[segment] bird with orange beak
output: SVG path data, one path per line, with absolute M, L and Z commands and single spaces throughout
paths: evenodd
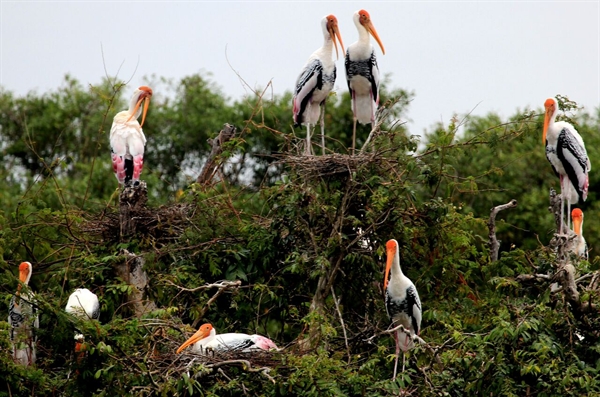
M 10 301 L 8 322 L 11 327 L 10 332 L 10 337 L 13 348 L 13 358 L 16 363 L 25 366 L 29 366 L 34 364 L 36 360 L 36 344 L 37 340 L 36 331 L 39 327 L 39 319 L 33 293 L 27 288 L 32 274 L 32 266 L 30 262 L 22 262 L 19 267 L 19 283 L 15 294 Z
M 120 186 L 133 182 L 134 186 L 138 184 L 143 167 L 143 163 L 146 140 L 142 127 L 145 120 L 151 98 L 153 94 L 152 89 L 146 86 L 141 86 L 134 93 L 130 101 L 129 109 L 118 113 L 114 118 L 110 134 L 110 144 L 111 148 L 113 169 Z M 138 121 L 139 115 L 143 115 L 141 125 Z
M 334 86 L 336 78 L 336 66 L 332 56 L 333 46 L 336 51 L 336 60 L 338 56 L 337 37 L 343 52 L 344 48 L 341 35 L 339 31 L 337 18 L 333 15 L 327 15 L 321 20 L 321 24 L 324 40 L 323 46 L 317 50 L 310 56 L 297 80 L 293 98 L 293 117 L 295 126 L 306 125 L 307 129 L 306 146 L 305 150 L 307 155 L 312 154 L 311 135 L 311 126 L 314 127 L 319 119 L 321 120 L 321 139 L 323 154 L 325 154 L 324 127 L 324 119 L 325 103 Z
M 561 223 L 559 233 L 563 233 L 564 206 L 566 201 L 568 207 L 567 216 L 570 212 L 571 204 L 586 200 L 588 194 L 589 180 L 589 173 L 591 169 L 591 164 L 582 138 L 575 128 L 569 123 L 562 121 L 555 121 L 559 111 L 557 101 L 553 98 L 549 98 L 544 102 L 545 110 L 543 129 L 543 142 L 545 146 L 546 157 L 551 164 L 553 170 L 560 180 L 562 204 L 561 209 Z
M 358 41 L 349 46 L 346 52 L 345 66 L 348 86 L 351 96 L 353 116 L 353 130 L 352 151 L 353 155 L 356 144 L 356 125 L 357 121 L 361 124 L 371 124 L 374 129 L 375 117 L 379 102 L 379 70 L 374 48 L 369 41 L 371 35 L 379 45 L 383 55 L 385 50 L 381 40 L 371 20 L 369 13 L 365 9 L 354 12 L 353 20 L 359 35 Z
M 265 337 L 255 334 L 251 335 L 240 333 L 233 333 L 217 334 L 213 326 L 208 323 L 201 325 L 197 332 L 193 335 L 177 349 L 177 354 L 181 353 L 184 349 L 191 345 L 194 352 L 204 354 L 208 351 L 218 351 L 222 352 L 226 351 L 243 352 L 245 353 L 260 350 L 279 350 L 275 343 L 271 340 Z

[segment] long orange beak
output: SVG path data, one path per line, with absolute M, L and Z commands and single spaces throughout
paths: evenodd
M 389 273 L 391 269 L 392 264 L 395 257 L 396 251 L 396 245 L 393 241 L 389 241 L 386 245 L 387 256 L 387 260 L 385 273 L 384 284 L 384 292 L 387 288 L 387 286 L 389 279 Z
M 142 92 L 130 117 L 127 121 L 128 123 L 132 119 L 137 112 L 143 101 L 144 103 L 142 117 L 142 121 L 140 126 L 143 126 L 148 109 L 150 103 L 150 99 L 152 95 L 152 91 L 149 87 L 143 86 L 139 88 L 144 92 Z
M 579 208 L 575 208 L 572 212 L 573 228 L 575 234 L 580 235 L 581 235 L 583 218 L 583 213 Z
M 327 29 L 330 35 L 336 50 L 336 59 L 339 59 L 339 55 L 336 40 L 336 36 L 339 41 L 343 54 L 345 51 L 341 35 L 339 31 L 337 20 L 335 16 L 329 14 L 328 19 Z
M 546 143 L 547 132 L 551 118 L 555 111 L 555 103 L 552 99 L 548 99 L 545 103 L 545 115 L 543 129 L 543 144 L 545 147 Z
M 198 331 L 178 348 L 176 352 L 178 354 L 184 349 L 189 346 L 197 342 L 202 339 L 206 338 L 210 333 L 210 330 L 206 331 L 205 327 L 201 327 Z
M 377 42 L 379 45 L 381 49 L 383 54 L 385 55 L 385 50 L 383 45 L 374 26 L 370 20 L 370 18 L 368 21 L 363 24 L 363 25 L 367 30 L 373 37 Z

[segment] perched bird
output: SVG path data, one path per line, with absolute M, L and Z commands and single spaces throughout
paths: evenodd
M 578 208 L 573 209 L 571 214 L 573 223 L 573 231 L 578 236 L 573 240 L 572 251 L 574 254 L 583 259 L 588 260 L 588 251 L 586 242 L 584 237 L 582 233 L 583 221 L 584 216 L 582 210 Z
M 100 306 L 98 298 L 95 294 L 88 289 L 84 288 L 78 288 L 70 295 L 65 310 L 66 312 L 74 315 L 84 320 L 92 320 L 90 319 L 98 320 L 100 313 Z M 79 353 L 82 349 L 84 338 L 83 334 L 76 332 L 74 337 L 75 341 L 75 351 Z
M 23 286 L 28 287 L 32 272 L 32 266 L 30 262 L 22 262 L 19 267 L 19 278 L 20 282 L 16 292 L 9 304 L 9 315 L 8 320 L 10 327 L 10 337 L 13 347 L 13 358 L 16 363 L 26 366 L 34 364 L 36 360 L 36 331 L 39 327 L 39 319 L 33 293 L 29 290 L 23 290 Z
M 346 75 L 348 85 L 351 96 L 353 113 L 354 117 L 353 124 L 352 154 L 356 146 L 356 125 L 357 121 L 362 124 L 373 124 L 378 106 L 379 102 L 379 71 L 374 49 L 370 42 L 370 35 L 372 35 L 379 45 L 384 55 L 385 49 L 371 21 L 369 13 L 364 10 L 360 10 L 354 13 L 353 19 L 359 34 L 359 40 L 347 48 L 345 61 Z
M 422 310 L 420 298 L 415 286 L 411 280 L 403 274 L 400 265 L 399 250 L 397 241 L 393 239 L 386 242 L 387 260 L 384 282 L 385 300 L 387 313 L 394 327 L 399 325 L 403 326 L 405 331 L 400 329 L 394 334 L 396 345 L 396 355 L 393 378 L 395 379 L 397 372 L 398 356 L 401 348 L 404 353 L 414 347 L 413 335 L 419 334 L 420 330 L 422 315 Z M 403 372 L 405 357 L 403 354 Z
M 317 120 L 321 119 L 322 150 L 325 155 L 324 126 L 324 115 L 326 99 L 333 88 L 336 78 L 336 66 L 331 54 L 334 46 L 336 51 L 336 59 L 339 57 L 336 36 L 339 41 L 343 52 L 344 48 L 336 17 L 332 14 L 323 18 L 321 22 L 324 39 L 323 46 L 314 52 L 309 58 L 297 80 L 293 98 L 293 117 L 295 126 L 307 125 L 306 155 L 312 154 L 311 135 L 311 126 L 315 127 Z
M 216 331 L 211 324 L 207 323 L 201 325 L 198 331 L 178 348 L 177 353 L 179 353 L 187 347 L 193 344 L 192 351 L 203 354 L 208 350 L 219 351 L 227 351 L 248 352 L 260 350 L 269 350 L 273 349 L 278 350 L 278 348 L 273 341 L 265 337 L 256 334 L 252 335 L 237 333 L 216 334 Z
M 110 134 L 110 142 L 112 157 L 113 169 L 120 185 L 124 185 L 132 181 L 136 186 L 139 181 L 143 166 L 144 147 L 146 142 L 145 136 L 142 130 L 146 115 L 152 95 L 152 89 L 146 86 L 142 86 L 133 93 L 128 110 L 117 113 L 114 118 Z M 137 122 L 141 113 L 142 115 L 142 123 Z M 143 111 L 143 115 L 141 103 L 144 102 Z
M 580 200 L 585 201 L 588 193 L 589 179 L 588 175 L 591 169 L 591 164 L 586 151 L 584 143 L 580 135 L 572 125 L 563 121 L 555 122 L 558 112 L 558 102 L 553 97 L 545 100 L 545 115 L 543 129 L 543 143 L 545 144 L 546 156 L 560 180 L 562 201 L 561 212 L 561 224 L 559 233 L 563 233 L 564 205 L 566 200 L 569 213 L 571 204 L 576 203 Z

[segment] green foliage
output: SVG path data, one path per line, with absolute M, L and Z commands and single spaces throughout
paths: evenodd
M 0 312 L 5 312 L 17 287 L 16 266 L 23 259 L 35 264 L 31 284 L 41 312 L 36 367 L 24 369 L 11 361 L 8 322 L 0 322 L 0 396 L 49 395 L 195 395 L 333 396 L 446 395 L 594 395 L 600 393 L 598 377 L 600 323 L 593 312 L 575 315 L 560 293 L 550 293 L 550 282 L 523 283 L 516 278 L 524 274 L 554 274 L 556 258 L 539 243 L 550 239 L 554 222 L 546 207 L 548 187 L 558 187 L 540 144 L 541 117 L 525 110 L 506 121 L 493 114 L 437 126 L 423 138 L 411 135 L 397 120 L 403 116 L 412 94 L 399 90 L 382 89 L 382 126 L 369 148 L 357 156 L 298 157 L 305 131 L 291 128 L 291 94 L 267 98 L 260 93 L 231 103 L 207 76 L 193 75 L 176 82 L 160 79 L 150 84 L 155 92 L 144 129 L 149 141 L 143 177 L 149 185 L 149 208 L 162 215 L 157 226 L 171 232 L 153 235 L 140 232 L 126 240 L 96 232 L 118 208 L 116 185 L 110 165 L 107 133 L 114 114 L 122 108 L 131 89 L 106 81 L 87 90 L 69 76 L 58 92 L 15 98 L 10 92 L 0 92 L 0 132 L 4 164 L 0 193 Z M 402 269 L 416 284 L 424 306 L 422 337 L 428 344 L 408 352 L 405 372 L 391 380 L 395 348 L 382 297 L 385 242 L 392 237 L 399 241 Z M 174 352 L 193 330 L 188 325 L 210 322 L 221 332 L 245 332 L 269 335 L 283 351 L 225 364 Z M 327 151 L 346 154 L 351 141 L 352 121 L 349 95 L 344 91 L 329 98 L 326 114 Z M 141 318 L 135 317 L 127 299 L 133 288 L 116 270 L 129 260 L 123 249 L 141 256 L 150 281 L 147 296 L 158 308 Z M 234 123 L 242 134 L 227 145 L 221 158 L 226 164 L 213 186 L 193 184 L 210 149 L 205 140 L 215 136 L 225 122 Z M 72 289 L 86 286 L 101 297 L 101 321 L 83 321 L 62 311 Z M 498 216 L 498 236 L 503 242 L 499 261 L 490 262 L 486 224 L 490 208 L 517 198 L 519 206 Z M 584 114 L 571 119 L 585 140 L 592 163 L 598 156 L 595 132 L 599 115 Z M 598 243 L 590 236 L 591 259 L 575 264 L 582 277 L 598 270 Z M 597 177 L 591 172 L 589 200 L 583 205 L 587 220 L 597 218 Z M 80 356 L 73 352 L 75 328 L 86 335 L 85 352 Z M 598 305 L 597 289 L 581 290 L 583 300 Z M 221 280 L 239 280 L 241 286 L 221 289 L 214 285 Z M 598 235 L 596 222 L 587 222 L 584 231 L 589 236 Z M 359 129 L 359 149 L 369 133 Z M 566 109 L 577 105 L 560 98 Z M 173 219 L 171 214 L 185 214 L 184 219 Z

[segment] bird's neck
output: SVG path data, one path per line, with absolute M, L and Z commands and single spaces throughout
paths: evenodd
M 128 111 L 130 115 L 133 114 L 135 108 L 138 100 L 139 100 L 139 96 L 133 96 L 130 102 L 129 109 Z M 134 113 L 133 118 L 137 120 L 141 114 L 142 112 L 142 106 L 140 105 L 137 110 L 135 114 Z
M 358 40 L 358 44 L 359 43 L 364 46 L 368 46 L 370 43 L 370 36 L 366 28 L 359 23 L 356 24 L 359 36 Z

